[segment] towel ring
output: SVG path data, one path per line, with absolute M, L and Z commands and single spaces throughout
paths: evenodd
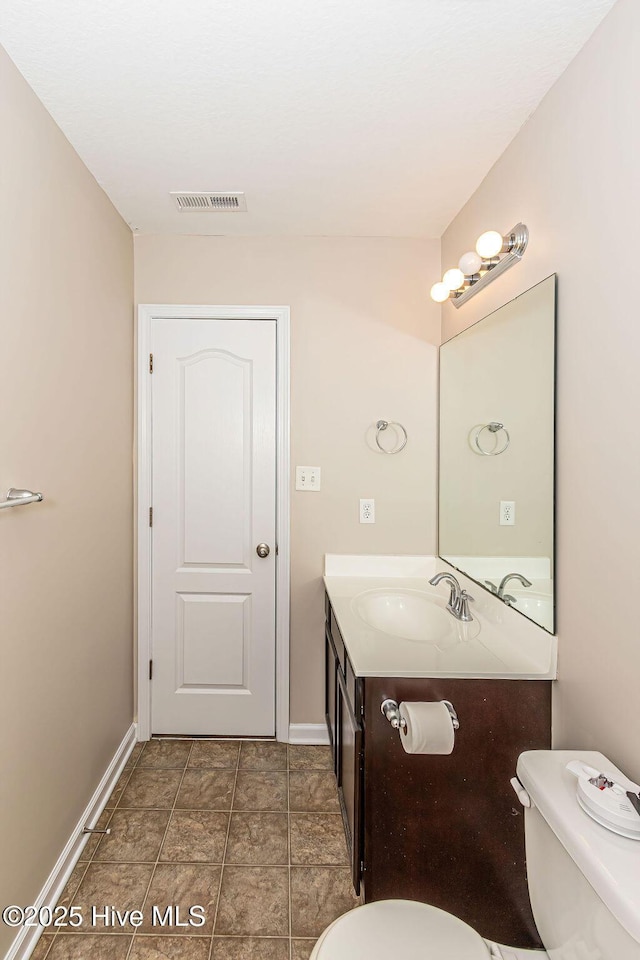
M 408 438 L 407 431 L 399 422 L 380 420 L 376 424 L 376 443 L 380 451 L 386 454 L 397 454 L 406 446 Z M 384 431 L 389 427 L 393 427 L 402 433 L 402 437 L 393 449 L 388 449 L 383 446 L 380 441 L 380 433 Z
M 474 444 L 479 454 L 485 456 L 496 456 L 504 453 L 509 446 L 510 442 L 510 437 L 509 433 L 502 423 L 493 421 L 478 428 L 475 433 L 474 438 Z M 482 433 L 486 430 L 494 435 L 501 431 L 505 434 L 502 446 L 498 447 L 491 451 L 484 449 L 481 444 L 480 440 Z M 498 442 L 496 437 L 496 443 Z

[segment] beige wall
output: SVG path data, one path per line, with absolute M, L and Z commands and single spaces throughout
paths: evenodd
M 531 243 L 523 261 L 458 311 L 449 304 L 443 310 L 444 340 L 556 270 L 558 274 L 558 545 L 557 590 L 559 674 L 554 707 L 555 746 L 600 749 L 635 779 L 640 779 L 637 714 L 640 649 L 634 606 L 640 560 L 640 464 L 637 418 L 640 407 L 640 334 L 634 290 L 637 273 L 637 248 L 632 231 L 640 213 L 637 161 L 640 154 L 640 131 L 634 106 L 640 95 L 639 61 L 640 7 L 636 0 L 620 0 L 448 229 L 443 239 L 443 268 L 453 264 L 485 228 L 507 229 L 522 218 L 531 230 Z
M 433 344 L 439 340 L 439 308 L 428 299 L 431 279 L 440 272 L 438 241 L 322 238 L 269 239 L 140 236 L 135 239 L 136 301 L 157 303 L 290 304 L 292 324 L 291 395 L 292 472 L 296 464 L 321 466 L 323 487 L 319 493 L 292 492 L 291 722 L 310 723 L 322 721 L 324 672 L 323 647 L 322 561 L 324 553 L 429 553 L 435 551 L 435 453 L 437 352 Z M 394 457 L 373 452 L 366 443 L 366 430 L 379 418 L 399 420 L 406 426 L 410 439 L 404 452 Z M 376 498 L 376 525 L 360 525 L 358 518 L 359 497 Z
M 8 58 L 0 48 L 0 126 L 3 131 L 0 250 L 0 437 L 0 495 L 13 484 L 43 491 L 44 503 L 0 511 L 0 731 L 0 904 L 29 904 L 40 890 L 132 720 L 132 244 L 129 230 Z M 0 956 L 15 934 L 0 923 Z

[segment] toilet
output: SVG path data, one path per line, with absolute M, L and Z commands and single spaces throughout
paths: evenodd
M 340 917 L 323 932 L 309 960 L 413 960 L 536 960 L 640 960 L 640 842 L 617 834 L 595 822 L 578 804 L 576 797 L 576 779 L 565 767 L 572 760 L 578 760 L 624 781 L 624 775 L 600 753 L 589 751 L 530 751 L 522 754 L 517 763 L 518 796 L 525 809 L 525 834 L 528 886 L 533 914 L 545 951 L 524 950 L 487 941 L 469 925 L 448 913 L 430 905 L 409 900 L 386 900 L 366 904 Z

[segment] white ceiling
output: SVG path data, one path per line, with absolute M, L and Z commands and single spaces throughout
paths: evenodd
M 139 232 L 245 235 L 439 236 L 615 1 L 611 0 L 182 0 L 2 0 L 0 41 L 128 223 Z M 246 191 L 248 213 L 179 213 L 168 195 L 170 191 Z

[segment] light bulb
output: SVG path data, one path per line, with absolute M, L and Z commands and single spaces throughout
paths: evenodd
M 444 273 L 443 280 L 444 285 L 451 291 L 455 291 L 461 288 L 464 284 L 464 274 L 462 270 L 457 268 L 451 268 Z
M 436 302 L 441 303 L 449 299 L 450 293 L 449 287 L 443 282 L 437 282 L 432 287 L 430 293 L 432 299 Z
M 459 268 L 465 276 L 471 276 L 478 273 L 482 266 L 482 257 L 478 255 L 475 251 L 467 251 L 460 259 L 459 264 Z
M 502 252 L 504 241 L 502 234 L 495 230 L 491 230 L 482 234 L 478 239 L 476 245 L 476 251 L 478 255 L 484 259 L 489 259 L 500 254 Z

